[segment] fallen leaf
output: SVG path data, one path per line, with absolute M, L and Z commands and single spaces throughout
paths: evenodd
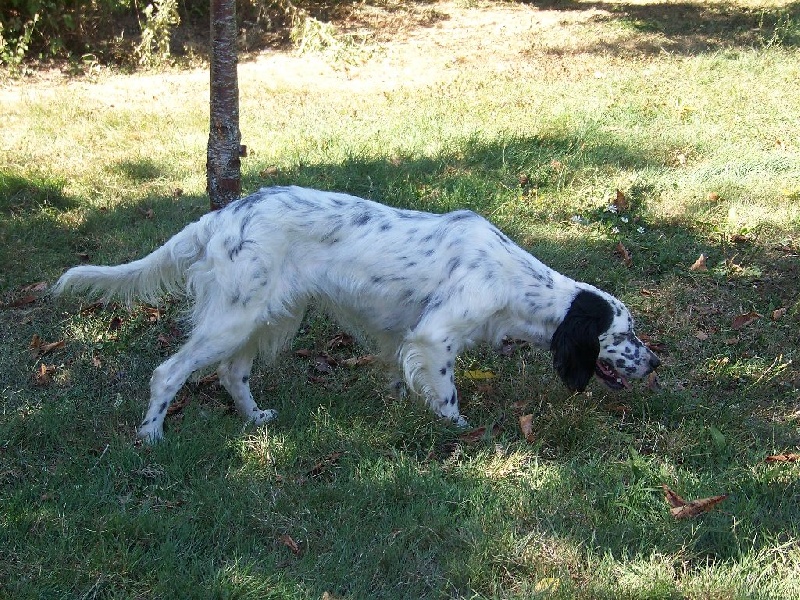
M 92 365 L 96 368 L 100 368 L 102 366 L 102 362 L 101 361 L 97 356 L 93 356 L 91 360 Z
M 259 172 L 259 176 L 263 178 L 273 177 L 277 176 L 279 172 L 278 168 L 274 166 L 271 166 Z
M 143 309 L 149 322 L 156 322 L 160 320 L 162 316 L 162 312 L 159 308 L 150 306 L 144 306 Z
M 356 367 L 362 366 L 373 363 L 376 360 L 376 356 L 372 355 L 361 355 L 363 356 L 353 357 L 340 361 L 343 365 L 351 368 Z
M 707 257 L 702 253 L 698 258 L 690 267 L 690 271 L 697 272 L 703 272 L 708 270 L 707 263 L 706 265 Z
M 34 358 L 40 356 L 44 355 L 54 350 L 64 348 L 65 344 L 64 340 L 48 343 L 44 342 L 37 334 L 34 334 L 29 345 L 29 347 Z
M 147 209 L 139 209 L 140 213 L 144 216 L 145 219 L 151 219 L 154 217 L 154 213 L 153 209 L 148 207 Z
M 751 238 L 745 235 L 741 234 L 735 234 L 731 236 L 730 240 L 735 243 L 741 243 L 750 242 Z
M 716 505 L 725 500 L 729 496 L 726 494 L 720 495 L 691 501 L 680 507 L 671 508 L 670 512 L 673 517 L 677 519 L 691 518 L 708 511 L 712 510 Z
M 48 286 L 46 282 L 42 281 L 34 283 L 23 286 L 19 289 L 19 292 L 24 293 L 31 293 L 40 292 L 46 290 Z
M 682 497 L 672 490 L 666 485 L 662 485 L 666 501 L 671 506 L 670 513 L 674 518 L 679 519 L 690 518 L 711 510 L 718 504 L 726 499 L 729 495 L 725 494 L 686 502 Z
M 183 195 L 184 191 L 180 188 L 175 188 L 172 190 L 172 194 L 173 198 L 177 198 Z
M 723 342 L 727 345 L 734 345 L 738 343 L 740 341 L 738 337 L 732 337 L 730 338 L 726 338 Z
M 633 265 L 632 255 L 623 244 L 620 240 L 617 245 L 614 252 L 620 256 L 625 266 L 630 267 Z
M 714 192 L 710 192 L 707 197 L 709 201 L 714 202 L 718 202 L 721 198 L 721 197 L 718 193 Z
M 219 376 L 217 372 L 215 372 L 205 376 L 198 380 L 198 385 L 207 386 L 213 385 L 217 384 L 219 380 Z
M 57 366 L 50 364 L 52 365 L 45 365 L 43 362 L 39 367 L 34 374 L 34 385 L 46 385 L 50 383 L 51 379 L 51 374 L 55 372 Z
M 310 478 L 314 478 L 319 476 L 328 470 L 331 466 L 335 465 L 344 453 L 341 451 L 335 451 L 316 462 L 314 466 L 307 472 L 306 476 Z
M 772 311 L 771 316 L 772 321 L 776 321 L 785 316 L 787 312 L 787 307 L 783 307 Z
M 166 348 L 172 345 L 173 341 L 171 338 L 164 334 L 160 334 L 157 338 L 158 344 L 165 348 Z
M 300 552 L 300 547 L 290 535 L 286 534 L 283 534 L 279 537 L 279 541 L 283 543 L 293 554 L 298 555 Z
M 310 358 L 313 353 L 314 352 L 310 349 L 299 349 L 294 352 L 294 355 L 299 357 L 306 358 Z
M 18 308 L 33 303 L 37 300 L 37 296 L 33 295 L 26 295 L 11 302 L 6 305 L 7 307 L 12 308 Z
M 471 370 L 464 372 L 464 377 L 471 380 L 481 380 L 490 379 L 495 377 L 494 373 L 490 371 L 480 370 Z
M 662 389 L 659 381 L 657 373 L 654 371 L 648 375 L 646 386 L 646 388 L 652 392 L 658 392 Z
M 179 413 L 190 403 L 191 399 L 191 394 L 183 394 L 174 400 L 169 406 L 166 412 L 166 416 L 171 416 Z
M 662 488 L 664 492 L 665 499 L 670 506 L 674 508 L 683 506 L 687 504 L 687 503 L 684 499 L 665 484 L 662 484 Z
M 482 426 L 459 435 L 460 440 L 466 443 L 475 443 L 485 439 L 487 432 L 487 427 Z M 500 426 L 496 424 L 491 428 L 490 437 L 499 434 L 500 430 Z
M 769 456 L 764 460 L 769 463 L 777 463 L 796 462 L 800 461 L 800 454 L 796 453 L 787 453 L 783 454 L 779 454 Z
M 330 349 L 341 347 L 350 346 L 354 344 L 354 338 L 346 333 L 339 333 L 327 342 L 326 347 Z
M 332 357 L 326 353 L 322 352 L 315 357 L 314 367 L 318 372 L 325 373 L 330 373 L 333 371 L 333 367 L 337 366 L 338 363 L 335 358 Z
M 535 437 L 533 433 L 533 422 L 534 414 L 527 414 L 519 417 L 519 421 L 520 429 L 522 433 L 525 438 L 529 443 L 535 441 Z
M 641 295 L 650 296 L 654 295 L 654 292 L 648 289 L 644 288 L 643 287 L 640 291 L 640 293 Z
M 629 205 L 626 197 L 623 192 L 618 189 L 616 191 L 616 197 L 613 203 L 617 208 L 619 213 L 627 210 Z
M 732 329 L 737 330 L 741 329 L 746 326 L 752 323 L 763 316 L 753 311 L 736 316 L 733 321 L 731 325 Z
M 707 340 L 709 337 L 708 333 L 707 333 L 703 331 L 697 331 L 695 335 L 696 339 L 703 341 Z

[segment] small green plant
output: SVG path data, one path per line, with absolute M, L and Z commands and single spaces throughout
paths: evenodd
M 19 71 L 20 67 L 25 59 L 27 55 L 35 29 L 35 27 L 40 18 L 37 12 L 31 20 L 27 21 L 22 27 L 22 31 L 16 36 L 11 35 L 5 31 L 2 21 L 0 21 L 0 64 L 5 64 L 14 72 Z
M 144 8 L 145 21 L 140 24 L 142 33 L 140 42 L 134 51 L 140 65 L 150 67 L 155 67 L 163 64 L 170 56 L 170 42 L 172 33 L 180 22 L 180 18 L 177 8 L 177 0 L 155 0 Z

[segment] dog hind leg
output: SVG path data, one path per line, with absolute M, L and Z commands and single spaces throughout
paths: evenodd
M 252 395 L 249 383 L 250 375 L 255 356 L 259 349 L 265 363 L 271 362 L 279 351 L 289 343 L 296 333 L 301 323 L 303 311 L 263 326 L 252 335 L 251 341 L 229 360 L 221 362 L 217 369 L 221 382 L 232 397 L 238 412 L 245 419 L 259 426 L 277 418 L 277 411 L 272 409 L 263 410 L 259 408 Z
M 251 392 L 249 382 L 252 366 L 256 351 L 255 345 L 251 345 L 242 350 L 230 360 L 220 363 L 217 369 L 220 381 L 233 399 L 236 409 L 243 418 L 258 425 L 264 424 L 276 418 L 278 412 L 274 410 L 261 410 L 255 401 Z
M 175 395 L 192 373 L 200 369 L 229 360 L 241 350 L 243 340 L 247 340 L 251 337 L 254 327 L 245 321 L 235 318 L 240 315 L 233 313 L 230 318 L 217 320 L 212 325 L 196 329 L 185 344 L 171 357 L 154 370 L 150 383 L 150 401 L 147 411 L 138 431 L 138 436 L 147 441 L 158 441 L 163 435 L 163 424 L 167 410 Z

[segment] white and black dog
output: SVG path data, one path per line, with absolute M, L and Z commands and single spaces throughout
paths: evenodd
M 185 291 L 192 300 L 192 334 L 179 351 L 153 371 L 149 406 L 137 434 L 150 441 L 162 438 L 165 413 L 178 390 L 195 370 L 215 365 L 221 382 L 233 398 L 240 415 L 259 424 L 272 420 L 277 412 L 258 408 L 247 383 L 257 353 L 269 361 L 294 337 L 310 300 L 318 301 L 344 327 L 377 345 L 380 357 L 439 415 L 463 426 L 454 379 L 454 362 L 459 351 L 481 341 L 498 344 L 507 336 L 551 349 L 555 369 L 571 390 L 583 391 L 594 373 L 612 388 L 630 387 L 626 378 L 642 378 L 652 372 L 661 362 L 634 333 L 632 316 L 620 300 L 588 284 L 577 282 L 549 268 L 517 245 L 485 219 L 467 209 L 441 215 L 393 208 L 351 196 L 294 187 L 265 188 L 189 225 L 145 258 L 119 266 L 78 266 L 67 271 L 52 289 L 56 295 L 70 289 L 155 301 L 163 291 Z

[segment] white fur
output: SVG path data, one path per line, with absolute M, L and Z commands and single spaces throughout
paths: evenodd
M 628 376 L 641 377 L 653 369 L 652 357 L 633 334 L 631 316 L 619 300 L 585 283 L 578 283 L 546 266 L 514 244 L 487 220 L 467 210 L 442 215 L 402 210 L 347 195 L 290 187 L 263 189 L 191 224 L 147 257 L 118 267 L 80 266 L 68 270 L 53 287 L 56 294 L 72 289 L 153 301 L 162 291 L 185 291 L 192 299 L 192 333 L 183 347 L 152 373 L 150 404 L 138 434 L 149 441 L 161 438 L 165 412 L 177 391 L 194 371 L 214 365 L 242 416 L 261 424 L 275 417 L 275 410 L 261 410 L 254 401 L 247 381 L 257 353 L 269 360 L 294 337 L 310 299 L 319 302 L 345 327 L 376 344 L 384 361 L 403 377 L 412 389 L 422 395 L 436 414 L 466 425 L 459 411 L 453 369 L 457 353 L 481 340 L 497 345 L 506 335 L 548 348 L 557 328 L 565 321 L 574 298 L 582 290 L 595 294 L 613 310 L 613 322 L 600 336 L 600 357 L 615 360 Z

